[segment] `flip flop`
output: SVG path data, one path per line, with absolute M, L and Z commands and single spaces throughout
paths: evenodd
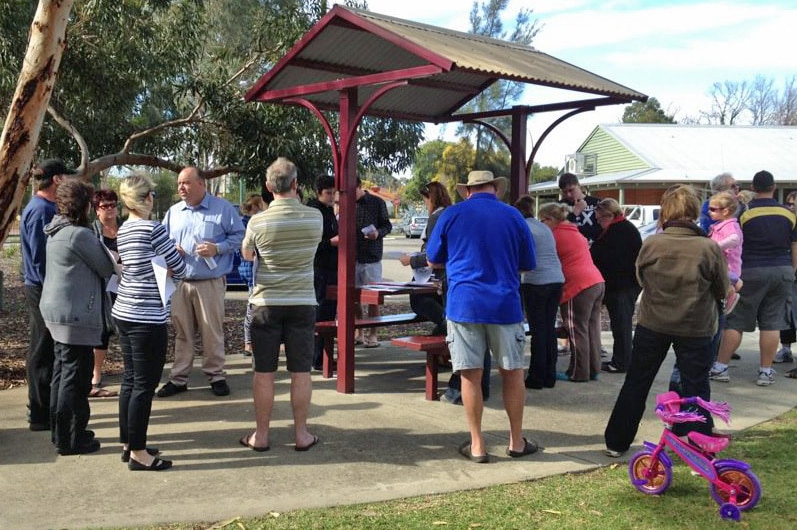
M 88 397 L 91 398 L 109 398 L 118 396 L 118 392 L 105 389 L 106 388 L 93 387 L 91 391 L 89 392 Z
M 239 440 L 239 444 L 243 446 L 251 449 L 256 452 L 265 452 L 270 450 L 270 446 L 261 447 L 257 447 L 250 443 L 250 439 L 251 435 L 250 434 L 246 434 Z
M 314 446 L 319 443 L 320 440 L 319 437 L 314 435 L 313 437 L 313 441 L 309 444 L 301 447 L 297 445 L 294 449 L 299 452 L 303 452 L 307 451 Z
M 537 443 L 533 441 L 529 441 L 524 436 L 524 448 L 520 451 L 514 451 L 508 448 L 507 448 L 506 452 L 507 456 L 514 458 L 518 458 L 532 454 L 537 452 L 539 448 Z
M 459 446 L 459 453 L 463 456 L 468 459 L 472 462 L 479 464 L 484 464 L 489 462 L 489 454 L 481 455 L 473 455 L 471 451 L 471 442 L 465 442 Z

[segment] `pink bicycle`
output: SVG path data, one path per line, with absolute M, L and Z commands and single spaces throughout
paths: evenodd
M 696 405 L 722 419 L 727 425 L 731 409 L 727 403 L 707 402 L 698 397 L 681 398 L 676 392 L 668 392 L 657 396 L 656 414 L 666 423 L 658 444 L 644 441 L 645 449 L 635 454 L 629 462 L 629 474 L 632 484 L 643 493 L 651 495 L 661 494 L 670 486 L 672 479 L 672 461 L 664 449 L 668 448 L 698 474 L 709 481 L 713 499 L 720 505 L 719 514 L 723 519 L 740 520 L 742 511 L 752 509 L 758 502 L 762 493 L 760 482 L 746 462 L 730 459 L 718 459 L 715 455 L 726 448 L 730 441 L 728 437 L 707 435 L 696 432 L 688 432 L 688 443 L 671 432 L 673 423 L 696 422 L 706 422 L 705 417 L 698 413 L 681 411 L 681 405 Z

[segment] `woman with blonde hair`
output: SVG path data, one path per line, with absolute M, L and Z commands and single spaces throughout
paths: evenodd
M 615 199 L 605 198 L 600 201 L 595 209 L 595 215 L 603 230 L 594 242 L 590 249 L 593 260 L 605 280 L 605 290 L 603 302 L 608 312 L 613 340 L 612 357 L 610 361 L 602 363 L 601 370 L 611 373 L 624 373 L 630 363 L 632 350 L 633 318 L 636 301 L 641 290 L 636 278 L 635 263 L 642 244 L 642 239 L 636 227 L 625 218 L 623 209 Z
M 163 267 L 168 267 L 171 276 L 182 278 L 186 268 L 183 258 L 163 226 L 158 222 L 149 219 L 155 194 L 153 181 L 146 175 L 132 175 L 123 180 L 120 187 L 120 195 L 130 217 L 118 230 L 117 247 L 123 268 L 116 301 L 112 311 L 120 336 L 120 345 L 124 360 L 124 371 L 119 401 L 120 441 L 123 445 L 121 458 L 131 471 L 162 471 L 170 468 L 173 462 L 157 458 L 159 449 L 147 446 L 147 433 L 154 392 L 161 377 L 166 355 L 168 340 L 167 323 L 168 311 L 157 284 L 154 263 L 159 261 Z
M 563 374 L 557 374 L 558 379 L 576 382 L 586 382 L 597 379 L 601 369 L 600 350 L 600 321 L 601 307 L 604 291 L 604 279 L 592 260 L 587 240 L 581 233 L 576 225 L 566 219 L 572 209 L 566 204 L 550 203 L 542 206 L 538 214 L 541 222 L 552 230 L 558 255 L 564 276 L 564 282 L 560 305 L 560 313 L 570 341 L 571 355 L 568 370 Z
M 677 185 L 667 190 L 661 199 L 660 221 L 664 232 L 652 235 L 644 241 L 637 260 L 637 277 L 643 289 L 633 341 L 633 352 L 626 376 L 605 431 L 606 455 L 617 458 L 628 450 L 636 435 L 650 389 L 670 347 L 674 350 L 680 374 L 683 397 L 698 396 L 706 401 L 710 400 L 709 372 L 713 359 L 712 338 L 717 329 L 719 301 L 725 297 L 729 287 L 726 261 L 718 245 L 709 239 L 696 223 L 700 212 L 700 201 L 694 189 L 687 185 Z M 706 415 L 706 423 L 694 422 L 674 425 L 673 431 L 681 437 L 693 429 L 711 435 L 713 428 L 712 416 L 699 409 L 693 411 Z

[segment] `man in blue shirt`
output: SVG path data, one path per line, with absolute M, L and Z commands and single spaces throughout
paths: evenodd
M 50 431 L 50 388 L 52 377 L 54 357 L 54 342 L 43 320 L 39 307 L 45 275 L 46 251 L 46 237 L 43 229 L 52 219 L 56 212 L 55 194 L 58 187 L 68 175 L 72 175 L 77 172 L 67 168 L 61 159 L 50 159 L 42 162 L 33 174 L 38 189 L 22 212 L 20 224 L 20 239 L 22 251 L 25 295 L 29 313 L 30 340 L 26 360 L 26 370 L 28 385 L 28 402 L 29 428 L 33 431 Z
M 225 396 L 230 393 L 224 369 L 225 361 L 224 338 L 224 299 L 226 288 L 226 276 L 232 269 L 235 252 L 239 248 L 244 236 L 244 228 L 239 214 L 229 202 L 207 193 L 204 179 L 195 167 L 185 167 L 177 177 L 178 193 L 183 200 L 171 207 L 162 222 L 186 261 L 186 277 L 179 283 L 171 301 L 171 315 L 175 333 L 174 360 L 169 381 L 156 393 L 160 397 L 169 397 L 185 391 L 192 366 L 197 332 L 201 338 L 203 363 L 201 368 L 209 380 L 213 395 Z
M 484 356 L 489 348 L 498 365 L 503 384 L 503 399 L 510 426 L 509 445 L 506 452 L 509 457 L 520 457 L 536 452 L 537 444 L 522 437 L 523 410 L 525 405 L 523 312 L 520 296 L 520 272 L 535 269 L 535 246 L 530 231 L 519 211 L 499 201 L 506 188 L 506 178 L 495 178 L 490 171 L 471 171 L 466 184 L 457 184 L 459 194 L 467 200 L 446 209 L 440 217 L 427 243 L 427 254 L 430 266 L 446 266 L 448 282 L 446 313 L 450 351 L 454 370 L 460 372 L 462 379 L 462 397 L 471 439 L 460 446 L 460 453 L 475 463 L 487 463 L 489 459 L 481 430 L 483 403 L 481 384 Z

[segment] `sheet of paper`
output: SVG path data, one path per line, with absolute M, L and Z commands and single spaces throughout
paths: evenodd
M 204 260 L 210 270 L 214 270 L 217 266 L 216 260 L 212 257 L 203 257 Z M 195 233 L 194 238 L 196 245 L 207 243 L 196 234 Z
M 156 256 L 151 260 L 159 292 L 163 306 L 167 307 L 168 302 L 176 289 L 173 281 L 168 275 L 168 269 L 165 260 L 162 256 Z
M 114 293 L 118 293 L 119 280 L 119 276 L 113 273 L 106 283 L 106 291 Z

